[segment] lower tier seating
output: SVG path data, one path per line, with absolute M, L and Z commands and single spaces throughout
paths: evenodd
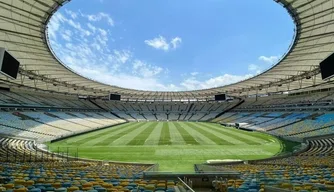
M 228 181 L 228 191 L 246 191 L 255 189 L 255 191 L 260 191 L 266 186 L 272 186 L 290 190 L 301 191 L 325 191 L 334 190 L 334 155 L 333 151 L 334 142 L 334 138 L 329 138 L 327 139 L 311 140 L 309 149 L 297 155 L 279 159 L 269 160 L 255 161 L 248 164 L 220 165 L 214 165 L 210 166 L 218 171 L 235 170 L 241 172 L 242 176 L 240 180 L 232 180 Z
M 141 173 L 148 167 L 135 165 L 125 165 L 101 164 L 82 162 L 49 162 L 45 163 L 19 163 L 14 164 L 8 163 L 0 163 L 0 177 L 2 177 L 2 181 L 0 181 L 0 191 L 27 191 L 31 192 L 54 191 L 58 192 L 89 191 L 107 192 L 112 191 L 121 191 L 128 192 L 133 190 L 140 191 L 147 191 L 174 192 L 177 184 L 174 180 L 143 180 Z
M 134 164 L 92 161 L 82 161 L 79 159 L 71 159 L 74 161 L 67 161 L 67 157 L 63 156 L 59 156 L 54 154 L 38 150 L 34 141 L 4 137 L 0 137 L 0 191 L 20 191 L 24 192 L 28 191 L 32 192 L 53 191 L 76 191 L 80 190 L 85 191 L 93 190 L 100 191 L 130 191 L 134 189 L 139 190 L 173 192 L 177 182 L 164 180 L 146 180 L 142 179 L 142 173 L 153 165 L 149 164 Z
M 334 167 L 334 138 L 331 138 L 327 139 L 313 140 L 309 141 L 310 145 L 310 148 L 306 151 L 297 155 L 292 156 L 284 158 L 274 160 L 262 161 L 256 163 L 258 164 L 264 164 L 281 165 L 285 165 L 310 166 L 317 166 Z

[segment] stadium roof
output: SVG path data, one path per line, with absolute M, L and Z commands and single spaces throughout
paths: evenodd
M 221 93 L 227 93 L 230 95 L 238 95 L 265 94 L 269 92 L 276 92 L 292 90 L 315 86 L 324 83 L 321 79 L 319 67 L 319 63 L 334 52 L 334 0 L 274 0 L 283 6 L 291 16 L 295 23 L 295 35 L 289 50 L 281 59 L 277 64 L 268 70 L 256 76 L 246 80 L 225 86 L 201 90 L 190 91 L 170 92 L 145 91 L 122 88 L 101 83 L 84 77 L 80 75 L 68 68 L 57 59 L 48 42 L 47 25 L 50 18 L 59 8 L 69 2 L 68 0 L 0 0 L 0 47 L 4 47 L 21 62 L 20 74 L 16 80 L 12 80 L 0 75 L 1 84 L 11 87 L 18 87 L 22 89 L 26 88 L 38 90 L 45 90 L 51 92 L 61 92 L 69 94 L 87 95 L 94 96 L 104 96 L 110 93 L 116 93 L 122 95 L 122 99 L 167 100 L 179 100 L 196 99 L 201 100 L 212 99 L 214 94 Z

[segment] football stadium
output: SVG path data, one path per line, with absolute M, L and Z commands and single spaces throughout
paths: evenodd
M 308 192 L 334 191 L 334 80 L 334 0 L 275 0 L 270 2 L 285 10 L 295 27 L 292 41 L 287 52 L 273 65 L 266 70 L 246 79 L 225 85 L 202 89 L 174 91 L 151 91 L 112 85 L 91 79 L 78 73 L 58 58 L 51 45 L 48 27 L 50 21 L 60 8 L 69 6 L 72 2 L 68 0 L 0 0 L 0 192 L 44 192 L 48 191 L 63 192 L 173 192 L 196 191 L 242 192 L 285 191 Z

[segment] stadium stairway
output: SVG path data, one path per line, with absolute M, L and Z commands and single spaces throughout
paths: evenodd
M 126 119 L 113 112 L 110 111 L 110 113 L 116 117 L 127 121 Z
M 88 99 L 88 101 L 100 109 L 102 109 L 104 111 L 108 112 L 109 110 L 103 107 L 97 103 L 90 99 Z
M 121 119 L 127 120 L 121 117 L 115 113 L 111 111 L 107 108 L 105 108 L 100 105 L 96 102 L 92 101 L 94 100 L 88 99 L 88 101 L 100 109 L 106 112 L 109 112 L 115 116 Z
M 198 119 L 198 121 L 202 121 L 200 120 L 204 119 L 204 116 L 205 118 L 208 114 L 209 113 L 205 113 L 203 116 Z
M 286 117 L 292 114 L 293 113 L 283 113 L 285 114 L 281 114 L 281 115 L 269 118 L 267 119 L 269 120 L 255 122 L 254 124 L 250 124 L 245 127 L 246 128 L 253 126 L 259 126 L 259 125 L 261 126 L 263 124 L 267 124 L 272 122 L 273 121 L 277 120 L 278 118 L 282 118 L 281 119 Z M 262 116 L 264 116 L 263 114 Z
M 241 99 L 240 99 L 238 103 L 231 107 L 227 109 L 226 109 L 214 117 L 216 118 L 214 119 L 218 118 L 224 114 L 230 111 L 231 111 L 239 106 L 245 102 L 245 100 Z
M 301 122 L 308 119 L 312 119 L 320 116 L 324 113 L 314 113 L 312 114 L 307 116 L 299 119 L 293 122 L 286 124 L 285 124 L 281 126 L 276 127 L 269 129 L 267 129 L 267 131 L 271 131 L 285 127 L 292 125 L 296 123 Z
M 57 116 L 57 114 L 53 114 L 45 112 L 46 115 L 57 118 L 61 120 L 70 122 L 71 123 L 79 125 L 85 127 L 90 128 L 90 127 L 81 123 L 74 121 L 70 119 L 65 118 L 66 116 L 67 118 L 67 116 L 63 114 L 62 118 L 59 113 Z
M 137 119 L 130 113 L 126 112 L 124 113 L 133 119 L 133 120 L 137 121 Z
M 219 123 L 219 122 L 232 117 L 233 116 L 237 114 L 238 113 L 225 113 L 220 116 L 211 120 L 211 122 L 215 123 Z
M 146 121 L 147 119 L 143 113 L 140 114 Z

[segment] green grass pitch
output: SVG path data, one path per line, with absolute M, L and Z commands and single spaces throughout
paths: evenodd
M 196 163 L 202 163 L 208 160 L 223 159 L 231 159 L 252 160 L 270 157 L 282 151 L 282 144 L 280 140 L 270 135 L 257 132 L 249 132 L 221 126 L 219 124 L 200 122 L 132 122 L 62 140 L 54 143 L 48 144 L 51 151 L 57 152 L 59 146 L 60 151 L 66 151 L 69 147 L 69 152 L 72 156 L 78 150 L 79 157 L 104 160 L 108 160 L 132 162 L 158 163 L 160 171 L 172 171 L 176 172 L 189 171 L 193 171 L 193 165 Z

